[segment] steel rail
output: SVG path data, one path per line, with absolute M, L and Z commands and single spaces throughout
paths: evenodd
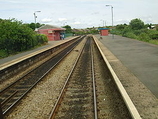
M 53 109 L 52 110 L 48 119 L 54 119 L 55 116 L 57 111 L 58 111 L 59 107 L 59 105 L 61 102 L 63 98 L 62 98 L 64 95 L 66 91 L 66 87 L 71 76 L 75 68 L 77 63 L 78 63 L 79 59 L 80 58 L 83 51 L 84 47 L 83 47 L 75 61 L 73 66 L 72 67 L 72 68 L 67 78 L 66 79 L 66 80 L 62 89 L 56 102 Z
M 3 105 L 9 101 L 18 91 L 16 91 L 7 98 L 3 101 L 1 103 L 2 108 L 3 106 Z
M 42 64 L 33 69 L 30 70 L 25 74 L 19 78 L 15 81 L 10 84 L 6 87 L 4 89 L 0 90 L 0 94 L 4 93 L 7 89 L 12 87 L 14 85 L 19 81 L 22 79 L 24 78 L 22 77 L 26 77 L 25 76 L 39 68 L 43 63 Z M 52 59 L 53 58 L 51 58 L 46 61 L 46 62 Z M 54 58 L 56 56 L 55 54 Z M 81 38 L 83 38 L 82 36 Z M 58 55 L 58 54 L 57 53 L 57 55 Z M 44 61 L 44 63 L 45 63 L 45 62 Z
M 0 94 L 4 93 L 7 89 L 8 91 L 8 88 L 10 88 L 14 85 L 19 81 L 22 79 L 24 78 L 22 77 L 24 77 L 35 70 L 39 67 L 42 65 L 40 65 L 35 68 L 29 71 L 21 77 L 19 78 L 15 81 L 10 84 L 6 87 L 0 91 Z
M 10 111 L 14 108 L 12 107 L 14 107 L 20 102 L 22 98 L 32 90 L 37 84 L 39 82 L 53 69 L 56 65 L 70 53 L 74 48 L 78 45 L 79 41 L 75 41 L 78 42 L 70 49 L 72 50 L 69 50 L 66 54 L 62 56 L 60 60 L 57 61 L 59 62 L 57 62 L 45 73 L 43 73 L 45 74 L 41 76 L 28 90 L 26 90 L 24 94 L 21 94 L 23 95 L 18 98 L 20 99 L 18 99 L 13 103 L 9 106 L 10 107 L 6 109 L 3 113 L 3 115 L 5 115 Z M 4 92 L 6 90 L 5 88 Z
M 54 119 L 56 113 L 59 108 L 59 104 L 60 104 L 62 100 L 62 96 L 63 97 L 65 93 L 66 87 L 71 76 L 75 68 L 78 61 L 79 61 L 79 57 L 80 58 L 84 48 L 82 48 L 82 52 L 81 50 L 76 60 L 75 61 L 75 62 L 69 74 L 63 87 L 56 102 L 54 108 L 53 108 L 49 117 L 49 119 Z
M 80 52 L 80 53 L 76 59 L 74 65 L 73 65 L 71 70 L 62 89 L 57 100 L 53 109 L 52 110 L 50 115 L 48 119 L 54 119 L 57 113 L 57 111 L 58 111 L 63 98 L 67 88 L 66 89 L 69 80 L 72 75 L 73 72 L 79 60 L 79 59 L 81 56 L 83 52 L 85 45 L 84 46 Z M 97 103 L 96 94 L 96 90 L 95 85 L 96 87 L 95 81 L 95 77 L 94 72 L 95 74 L 94 69 L 94 65 L 93 50 L 91 45 L 91 51 L 90 49 L 91 57 L 92 60 L 91 61 L 92 66 L 91 67 L 92 72 L 93 86 L 93 91 L 94 105 L 94 115 L 95 117 L 93 118 L 98 119 L 97 108 Z
M 123 86 L 116 74 L 112 68 L 109 62 L 105 56 L 102 50 L 97 42 L 97 39 L 94 35 L 93 38 L 99 51 L 101 54 L 101 55 L 103 58 L 108 68 L 108 69 L 110 72 L 113 78 L 116 85 L 117 86 L 120 93 L 129 112 L 132 118 L 133 119 L 142 119 L 138 111 L 130 98 Z
M 96 90 L 95 77 L 94 66 L 94 62 L 93 49 L 91 45 L 91 57 L 92 61 L 91 59 L 92 67 L 91 66 L 92 70 L 92 74 L 93 86 L 93 91 L 94 105 L 94 115 L 95 115 L 94 119 L 98 119 L 97 106 L 97 101 L 96 94 Z

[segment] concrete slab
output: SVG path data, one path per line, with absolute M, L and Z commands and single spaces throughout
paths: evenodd
M 99 40 L 116 56 L 116 57 L 141 81 L 158 99 L 158 46 L 132 39 L 119 36 L 114 36 L 114 39 L 112 39 L 112 36 L 108 35 L 110 36 L 102 36 L 102 39 Z M 97 38 L 101 37 L 99 36 L 101 35 L 96 35 Z

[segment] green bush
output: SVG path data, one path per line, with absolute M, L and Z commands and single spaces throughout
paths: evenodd
M 158 38 L 158 33 L 156 33 L 151 36 L 151 37 L 153 40 L 157 40 Z
M 156 26 L 157 30 L 148 29 L 146 28 L 150 25 L 144 25 L 144 22 L 139 19 L 135 19 L 131 20 L 129 25 L 123 24 L 125 25 L 120 24 L 122 25 L 117 25 L 113 31 L 114 34 L 121 35 L 125 37 L 136 39 L 147 42 L 155 44 L 158 44 L 158 25 L 157 28 Z
M 132 32 L 126 32 L 128 33 L 124 34 L 124 36 L 130 38 L 137 39 L 137 36 Z
M 43 34 L 36 34 L 36 40 L 35 38 L 36 45 L 38 45 L 43 44 L 48 42 L 47 36 Z
M 158 31 L 154 30 L 150 30 L 148 33 L 150 38 L 154 40 L 157 40 L 158 38 Z
M 122 31 L 121 30 L 113 29 L 110 33 L 118 35 L 122 35 Z
M 149 42 L 147 41 L 151 40 L 148 34 L 144 33 L 142 33 L 138 36 L 138 40 Z
M 122 36 L 127 37 L 127 35 L 125 35 L 129 32 L 132 32 L 131 28 L 128 26 L 126 27 L 122 30 Z
M 5 50 L 0 50 L 0 59 L 8 56 L 8 55 Z
M 148 33 L 148 29 L 142 29 L 138 30 L 132 30 L 134 34 L 138 36 L 139 35 L 142 33 Z
M 144 22 L 141 20 L 137 18 L 132 20 L 131 20 L 129 24 L 131 28 L 131 29 L 135 30 L 139 30 L 145 28 Z
M 158 45 L 158 40 L 151 40 L 148 42 L 154 44 Z
M 156 29 L 158 32 L 158 25 L 156 25 Z
M 40 35 L 35 33 L 28 25 L 24 24 L 20 21 L 14 20 L 16 19 L 12 19 L 6 20 L 0 19 L 0 50 L 6 53 L 8 54 L 6 55 L 17 53 L 15 52 L 20 52 L 26 50 L 27 50 L 36 46 L 43 43 L 47 42 L 47 40 L 46 36 L 40 34 Z M 2 52 L 1 54 L 3 54 Z

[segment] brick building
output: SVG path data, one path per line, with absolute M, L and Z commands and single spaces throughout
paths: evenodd
M 108 36 L 109 32 L 109 28 L 99 28 L 100 32 L 100 35 L 103 36 Z
M 47 37 L 49 42 L 50 41 L 54 41 L 63 39 L 65 30 L 67 30 L 65 28 L 61 28 L 56 26 L 50 25 L 44 25 L 39 28 L 38 29 L 38 33 L 43 34 L 45 34 Z

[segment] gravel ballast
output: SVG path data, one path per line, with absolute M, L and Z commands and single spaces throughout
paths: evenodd
M 30 92 L 10 114 L 5 117 L 7 119 L 47 119 L 57 99 L 62 87 L 64 84 L 67 76 L 76 58 L 84 44 L 85 40 L 83 40 L 66 58 L 64 61 L 62 61 L 60 65 L 59 65 L 48 75 Z M 141 83 L 138 78 L 131 73 L 106 47 L 100 42 L 98 41 L 100 46 L 112 67 L 119 78 L 125 89 L 136 107 L 142 118 L 143 119 L 158 119 L 158 100 L 150 91 L 150 90 Z
M 6 119 L 44 119 L 48 118 L 51 111 L 57 99 L 62 87 L 64 84 L 67 76 L 75 60 L 78 55 L 81 48 L 82 48 L 85 41 L 84 39 L 60 64 L 43 79 L 28 95 L 27 93 L 27 97 L 25 97 L 17 107 L 7 116 L 6 115 Z

